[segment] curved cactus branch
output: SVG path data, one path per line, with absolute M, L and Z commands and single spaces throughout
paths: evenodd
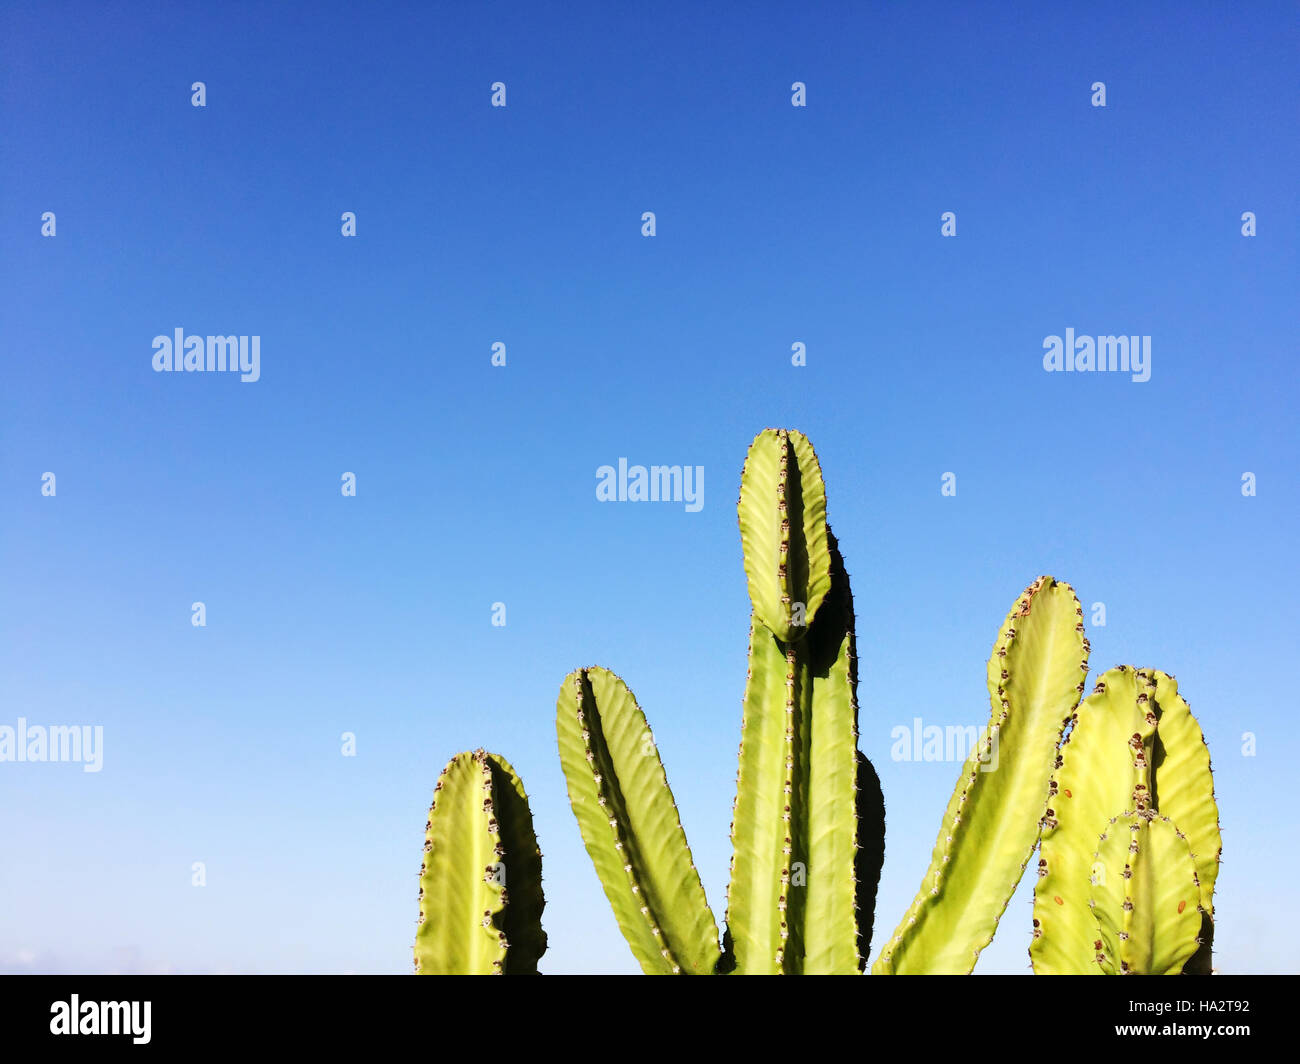
M 712 974 L 720 956 L 717 927 L 694 864 L 653 738 L 641 709 L 622 680 L 607 669 L 593 667 L 573 671 L 564 681 L 557 702 L 557 729 L 560 755 L 571 803 L 585 844 L 625 937 L 646 974 Z
M 969 973 L 992 936 L 1036 843 L 1061 734 L 1084 688 L 1089 647 L 1084 633 L 1081 608 L 1071 587 L 1045 575 L 1029 586 L 1010 611 L 1000 631 L 987 669 L 992 716 L 979 744 L 963 766 L 918 895 L 872 969 L 878 974 Z

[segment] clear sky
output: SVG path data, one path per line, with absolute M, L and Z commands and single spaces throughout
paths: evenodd
M 410 971 L 423 827 L 435 777 L 452 754 L 481 745 L 510 757 L 528 786 L 545 863 L 547 972 L 636 971 L 581 843 L 556 753 L 554 705 L 561 678 L 577 665 L 603 664 L 623 675 L 649 716 L 716 916 L 723 914 L 749 610 L 734 509 L 745 448 L 763 426 L 799 428 L 815 443 L 857 600 L 862 747 L 882 776 L 889 826 L 874 948 L 883 943 L 917 888 L 959 766 L 890 759 L 896 726 L 985 723 L 984 663 L 1003 616 L 1027 582 L 1048 572 L 1106 607 L 1106 626 L 1090 625 L 1093 674 L 1125 662 L 1173 671 L 1205 730 L 1214 760 L 1224 840 L 1216 945 L 1222 971 L 1299 969 L 1294 646 L 1297 627 L 1298 26 L 1294 4 L 1042 5 L 567 3 L 352 5 L 6 3 L 0 15 L 0 723 L 103 727 L 102 771 L 71 764 L 0 763 L 0 971 Z M 704 506 L 597 502 L 596 468 L 619 461 L 704 467 Z M 174 333 L 260 336 L 260 377 L 153 371 L 153 340 Z M 1151 376 L 1044 371 L 1043 342 L 1064 333 L 1150 336 Z M 1030 912 L 1022 889 L 977 971 L 1027 971 Z

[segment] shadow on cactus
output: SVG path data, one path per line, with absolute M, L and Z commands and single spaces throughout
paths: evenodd
M 572 809 L 616 920 L 644 972 L 651 974 L 854 974 L 866 966 L 884 848 L 884 805 L 877 774 L 857 748 L 857 675 L 853 601 L 848 575 L 829 525 L 822 471 L 809 440 L 797 431 L 765 430 L 750 445 L 737 508 L 752 612 L 732 838 L 734 846 L 723 936 L 705 896 L 648 723 L 627 685 L 607 668 L 582 668 L 565 677 L 557 703 L 558 745 Z M 986 672 L 991 718 L 959 775 L 917 896 L 871 968 L 873 974 L 970 973 L 992 935 L 1040 842 L 1030 956 L 1036 973 L 1209 973 L 1213 890 L 1221 847 L 1205 740 L 1170 675 L 1120 665 L 1083 701 L 1089 650 L 1079 603 L 1070 586 L 1043 575 L 1018 596 L 999 631 Z M 521 784 L 505 762 L 481 753 L 454 758 L 438 788 L 454 786 L 453 808 L 441 797 L 430 817 L 416 953 L 418 971 L 534 971 L 542 949 L 540 863 Z M 497 881 L 503 862 L 512 886 L 509 900 Z M 457 763 L 466 757 L 479 766 L 477 780 Z

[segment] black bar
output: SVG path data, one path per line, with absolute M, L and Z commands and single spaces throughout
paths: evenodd
M 772 1038 L 773 1058 L 848 1036 L 858 1044 L 878 1041 L 928 1052 L 947 1046 L 1014 1044 L 1022 1050 L 1199 1042 L 1221 1049 L 1287 1034 L 1284 1021 L 1294 1010 L 1297 977 L 1127 978 L 940 977 L 898 978 L 657 980 L 630 976 L 475 979 L 399 976 L 12 976 L 0 978 L 0 1026 L 7 1047 L 41 1051 L 71 1045 L 93 1052 L 113 1042 L 134 1052 L 239 1049 L 340 1052 L 423 1046 L 431 1059 L 454 1047 L 478 1047 L 488 1058 L 498 1052 L 521 1053 L 554 1045 L 585 1046 L 581 1059 L 608 1059 L 635 1047 L 691 1056 L 716 1039 L 717 1056 L 727 1057 L 730 1042 Z M 103 1012 L 99 1002 L 136 1003 L 138 1021 L 149 1003 L 147 1043 L 129 1031 L 121 1034 L 52 1033 L 69 1016 L 75 994 L 82 1022 L 126 1015 L 120 1007 Z

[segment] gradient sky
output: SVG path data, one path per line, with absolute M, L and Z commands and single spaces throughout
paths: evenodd
M 1106 627 L 1090 627 L 1093 674 L 1126 662 L 1175 672 L 1212 748 L 1224 839 L 1215 958 L 1222 971 L 1297 971 L 1300 954 L 1293 659 L 1297 609 L 1298 27 L 1294 4 L 1040 5 L 579 4 L 519 5 L 5 4 L 0 16 L 0 271 L 0 723 L 102 725 L 105 767 L 0 763 L 0 971 L 409 972 L 423 827 L 435 777 L 452 754 L 481 745 L 510 757 L 528 787 L 545 862 L 547 973 L 636 971 L 581 843 L 555 749 L 554 698 L 569 669 L 598 662 L 622 674 L 649 715 L 714 912 L 723 915 L 749 611 L 734 506 L 747 444 L 763 426 L 801 428 L 816 445 L 857 600 L 862 747 L 882 775 L 889 823 L 874 947 L 882 945 L 918 886 L 959 766 L 890 760 L 896 725 L 985 723 L 984 663 L 1001 620 L 1027 582 L 1049 572 L 1108 609 Z M 152 337 L 176 330 L 261 336 L 261 379 L 152 372 Z M 1043 372 L 1042 339 L 1065 331 L 1151 335 L 1152 379 Z M 705 506 L 597 503 L 595 469 L 618 461 L 704 466 Z M 1029 891 L 1021 889 L 977 971 L 1027 972 Z M 356 211 L 358 236 L 340 236 L 341 212 Z M 790 106 L 792 82 L 807 82 L 807 108 Z M 490 107 L 492 82 L 506 82 L 508 107 Z M 1107 107 L 1090 106 L 1092 82 L 1107 83 Z M 57 213 L 57 237 L 40 236 L 42 212 Z M 940 236 L 941 212 L 956 212 L 957 236 Z M 190 106 L 193 81 L 207 83 L 207 107 Z M 342 472 L 356 472 L 358 496 L 341 497 Z M 342 732 L 356 732 L 357 757 L 340 756 Z M 206 603 L 207 628 L 191 626 L 191 602 Z M 957 473 L 957 497 L 940 496 L 942 473 Z M 657 236 L 641 236 L 642 211 L 657 213 Z M 792 343 L 807 344 L 807 367 L 790 366 Z

